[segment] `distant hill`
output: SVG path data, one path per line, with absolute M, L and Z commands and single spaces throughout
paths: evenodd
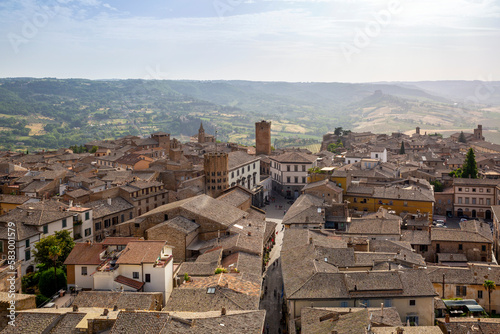
M 292 145 L 299 139 L 311 138 L 319 141 L 323 134 L 339 126 L 356 131 L 372 131 L 377 132 L 406 131 L 418 126 L 434 131 L 449 129 L 470 129 L 482 121 L 487 131 L 497 131 L 500 127 L 500 82 L 486 83 L 492 92 L 483 96 L 477 104 L 463 98 L 480 90 L 481 83 L 470 81 L 352 83 L 307 83 L 235 81 L 112 80 L 8 78 L 0 80 L 0 149 L 31 150 L 35 149 L 65 147 L 100 138 L 113 138 L 126 135 L 145 135 L 158 130 L 170 132 L 174 136 L 189 136 L 195 134 L 201 120 L 207 132 L 213 134 L 217 130 L 218 139 L 250 145 L 254 143 L 253 123 L 261 118 L 273 121 L 272 136 Z

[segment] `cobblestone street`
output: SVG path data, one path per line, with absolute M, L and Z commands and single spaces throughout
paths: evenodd
M 285 212 L 290 206 L 284 198 L 278 195 L 273 194 L 276 200 L 265 207 L 266 213 L 266 220 L 275 222 L 277 223 L 276 230 L 278 232 L 275 238 L 276 242 L 270 253 L 270 261 L 263 275 L 264 280 L 263 285 L 264 296 L 260 304 L 260 309 L 266 309 L 266 316 L 265 333 L 283 333 L 283 327 L 281 323 L 282 315 L 282 285 L 283 283 L 281 269 L 280 253 L 284 232 L 282 221 Z

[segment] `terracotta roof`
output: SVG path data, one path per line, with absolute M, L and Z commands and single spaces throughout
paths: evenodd
M 99 265 L 101 262 L 100 258 L 100 254 L 104 251 L 102 244 L 92 244 L 85 242 L 75 243 L 74 247 L 66 259 L 64 263 L 66 265 L 82 265 L 86 264 L 91 265 Z
M 126 285 L 133 288 L 137 290 L 140 290 L 143 286 L 145 283 L 126 277 L 122 275 L 118 275 L 114 280 L 115 282 Z
M 163 300 L 163 294 L 160 292 L 133 292 L 93 291 L 80 291 L 76 297 L 73 304 L 81 308 L 84 307 L 92 307 L 113 309 L 115 305 L 120 309 L 129 309 L 152 310 L 157 309 L 156 302 L 158 300 Z
M 134 241 L 139 241 L 142 239 L 138 237 L 106 237 L 101 243 L 101 245 L 105 246 L 114 245 L 127 245 L 129 242 Z
M 169 318 L 169 314 L 165 312 L 128 311 L 122 311 L 118 316 L 111 330 L 110 334 L 135 333 L 144 333 L 159 334 L 167 326 Z
M 140 240 L 142 241 L 130 241 L 122 252 L 116 263 L 119 264 L 133 264 L 154 263 L 159 257 L 166 243 L 165 241 Z
M 31 198 L 27 196 L 16 195 L 2 194 L 0 196 L 0 203 L 18 204 L 22 204 L 29 200 Z
M 317 160 L 317 156 L 303 153 L 299 152 L 289 152 L 276 156 L 274 156 L 268 157 L 272 160 L 282 163 L 301 163 L 310 164 Z

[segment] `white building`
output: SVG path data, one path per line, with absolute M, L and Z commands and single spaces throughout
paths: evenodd
M 21 269 L 23 275 L 34 271 L 33 253 L 34 245 L 43 238 L 52 235 L 57 231 L 67 230 L 73 238 L 83 240 L 92 239 L 92 210 L 88 208 L 76 207 L 70 207 L 62 203 L 54 201 L 41 202 L 24 204 L 8 212 L 7 214 L 0 216 L 0 241 L 6 254 L 6 248 L 9 238 L 9 227 L 15 229 L 14 236 L 16 243 L 16 259 L 22 260 Z
M 299 152 L 288 152 L 277 156 L 273 156 L 269 157 L 271 163 L 270 172 L 273 185 L 273 190 L 288 198 L 298 198 L 301 190 L 307 182 L 308 169 L 316 167 L 317 163 L 317 157 L 313 155 Z
M 387 152 L 386 148 L 382 147 L 373 147 L 370 153 L 370 158 L 373 159 L 378 159 L 383 163 L 387 162 Z
M 172 249 L 163 241 L 138 240 L 134 238 L 107 238 L 101 243 L 78 243 L 65 262 L 67 269 L 68 287 L 98 290 L 126 291 L 163 292 L 164 304 L 168 299 L 173 288 L 173 262 Z
M 260 182 L 260 158 L 246 153 L 241 151 L 236 151 L 228 154 L 228 183 L 230 187 L 237 185 L 240 185 L 250 190 L 257 184 Z

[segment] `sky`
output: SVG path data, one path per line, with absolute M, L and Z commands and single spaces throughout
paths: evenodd
M 0 77 L 42 77 L 108 79 L 140 78 L 144 79 L 241 80 L 309 82 L 313 81 L 334 82 L 418 81 L 427 80 L 500 80 L 500 0 L 278 0 L 26 0 L 0 0 Z

